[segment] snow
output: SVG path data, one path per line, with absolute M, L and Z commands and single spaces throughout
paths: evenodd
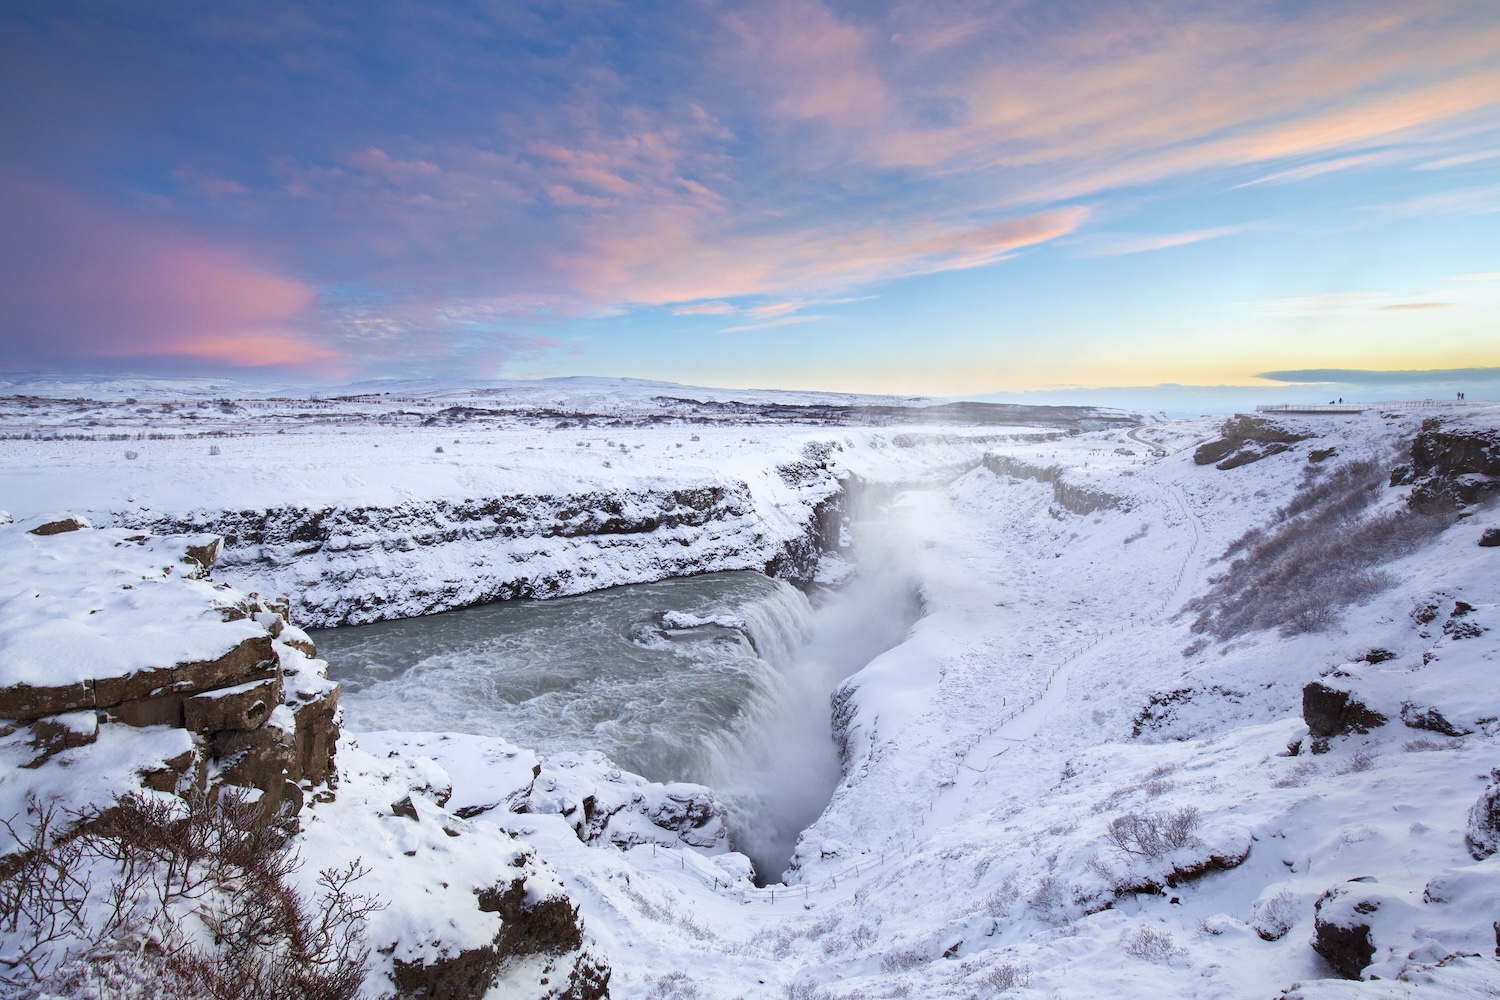
M 1474 861 L 1465 838 L 1471 809 L 1489 786 L 1500 730 L 1494 671 L 1500 654 L 1500 551 L 1476 543 L 1500 518 L 1494 505 L 1476 508 L 1414 551 L 1383 565 L 1392 582 L 1318 632 L 1261 631 L 1204 644 L 1183 607 L 1227 567 L 1220 555 L 1250 528 L 1266 525 L 1308 479 L 1310 450 L 1337 448 L 1326 468 L 1369 457 L 1389 466 L 1426 415 L 1473 427 L 1500 426 L 1500 408 L 1276 417 L 1315 436 L 1284 452 L 1226 472 L 1192 462 L 1193 445 L 1216 437 L 1217 420 L 1175 421 L 1030 441 L 992 428 L 948 428 L 898 445 L 890 428 L 698 425 L 557 430 L 537 423 L 473 431 L 327 424 L 226 440 L 217 467 L 200 438 L 140 442 L 141 459 L 114 460 L 122 442 L 12 442 L 0 468 L 6 505 L 21 517 L 74 509 L 105 525 L 133 504 L 174 513 L 286 503 L 370 503 L 583 489 L 745 484 L 755 532 L 805 517 L 806 498 L 771 470 L 827 444 L 830 477 L 854 474 L 899 493 L 924 615 L 906 638 L 840 687 L 848 768 L 826 811 L 803 836 L 789 884 L 756 890 L 712 823 L 709 790 L 652 785 L 591 754 L 537 755 L 499 739 L 443 734 L 359 733 L 339 745 L 342 783 L 334 800 L 311 805 L 302 842 L 311 868 L 360 855 L 374 872 L 363 887 L 396 903 L 372 919 L 372 940 L 420 956 L 493 935 L 492 917 L 474 910 L 471 892 L 527 849 L 546 862 L 581 913 L 617 997 L 1050 997 L 1483 997 L 1500 988 L 1494 925 L 1500 918 L 1500 857 Z M 1317 754 L 1300 714 L 1303 685 L 1318 680 L 1344 686 L 1389 720 L 1368 732 L 1336 736 Z M 1365 982 L 1342 981 L 1310 945 L 1324 896 L 1324 922 L 1367 919 L 1376 953 Z M 1078 515 L 1061 503 L 1049 482 L 991 471 L 985 453 L 1039 468 L 1061 467 L 1064 482 L 1122 498 L 1118 506 Z M 49 564 L 29 555 L 5 585 L 41 589 Z M 1161 828 L 1181 816 L 1184 835 L 1160 848 L 1128 831 Z M 684 800 L 704 804 L 710 822 L 685 837 L 679 821 Z M 1451 736 L 1409 725 L 1428 708 L 1468 735 Z M 591 836 L 585 799 L 620 808 Z M 1460 600 L 1471 628 L 1443 630 Z M 1405 488 L 1388 488 L 1377 511 L 1403 503 Z M 1412 611 L 1436 600 L 1443 614 L 1424 623 Z M 419 821 L 390 812 L 408 794 Z M 296 581 L 295 560 L 267 580 Z M 615 388 L 634 407 L 647 389 Z M 636 556 L 672 538 L 642 538 Z
M 187 548 L 207 542 L 204 537 L 149 538 L 121 529 L 84 529 L 39 537 L 29 531 L 47 518 L 27 518 L 0 527 L 0 686 L 60 687 L 101 678 L 125 677 L 146 668 L 217 659 L 245 639 L 264 634 L 264 628 L 250 621 L 225 622 L 217 609 L 226 603 L 214 584 L 199 577 L 199 566 L 186 557 Z

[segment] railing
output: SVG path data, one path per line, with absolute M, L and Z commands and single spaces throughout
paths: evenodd
M 1314 404 L 1264 404 L 1255 406 L 1258 412 L 1309 413 L 1351 413 L 1362 412 L 1373 409 L 1382 410 L 1401 410 L 1458 407 L 1482 401 L 1458 400 L 1440 400 L 1427 399 L 1411 401 L 1365 402 Z

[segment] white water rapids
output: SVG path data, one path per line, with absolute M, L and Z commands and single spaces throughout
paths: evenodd
M 830 730 L 830 694 L 840 681 L 904 638 L 917 613 L 909 580 L 888 545 L 877 545 L 852 583 L 813 602 L 788 584 L 751 572 L 721 573 L 622 587 L 557 600 L 497 602 L 442 614 L 314 632 L 315 641 L 343 688 L 342 703 L 350 730 L 447 731 L 499 736 L 542 753 L 584 749 L 600 750 L 622 767 L 658 781 L 685 780 L 710 785 L 727 808 L 735 847 L 751 858 L 761 876 L 775 878 L 787 865 L 799 833 L 821 814 L 841 776 Z

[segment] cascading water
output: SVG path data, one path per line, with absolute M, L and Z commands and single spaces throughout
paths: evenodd
M 810 610 L 806 597 L 790 586 L 754 573 L 721 573 L 644 585 L 625 586 L 564 599 L 501 602 L 435 615 L 318 632 L 313 635 L 345 692 L 340 699 L 352 730 L 454 731 L 498 736 L 545 753 L 569 749 L 600 749 L 623 767 L 656 780 L 703 781 L 719 740 L 752 727 L 777 688 L 777 664 L 787 664 L 805 639 Z
M 500 602 L 431 616 L 319 631 L 313 637 L 344 689 L 341 700 L 350 730 L 450 731 L 499 736 L 545 754 L 563 750 L 598 749 L 623 767 L 657 781 L 684 780 L 708 784 L 726 806 L 736 848 L 749 855 L 761 875 L 775 877 L 786 867 L 799 833 L 821 814 L 841 776 L 830 732 L 829 695 L 840 681 L 904 638 L 917 614 L 909 576 L 910 552 L 886 516 L 853 520 L 861 570 L 845 588 L 820 595 L 816 608 L 796 588 L 754 572 L 721 573 L 625 587 L 554 600 Z

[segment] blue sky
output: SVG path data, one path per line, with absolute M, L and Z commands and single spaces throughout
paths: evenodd
M 1166 383 L 1252 385 L 1267 371 L 1500 367 L 1500 11 L 1492 2 L 1150 3 L 1146 2 L 694 3 L 0 4 L 0 367 L 28 369 L 227 374 L 336 381 L 366 377 L 620 375 L 719 385 L 963 394 Z

